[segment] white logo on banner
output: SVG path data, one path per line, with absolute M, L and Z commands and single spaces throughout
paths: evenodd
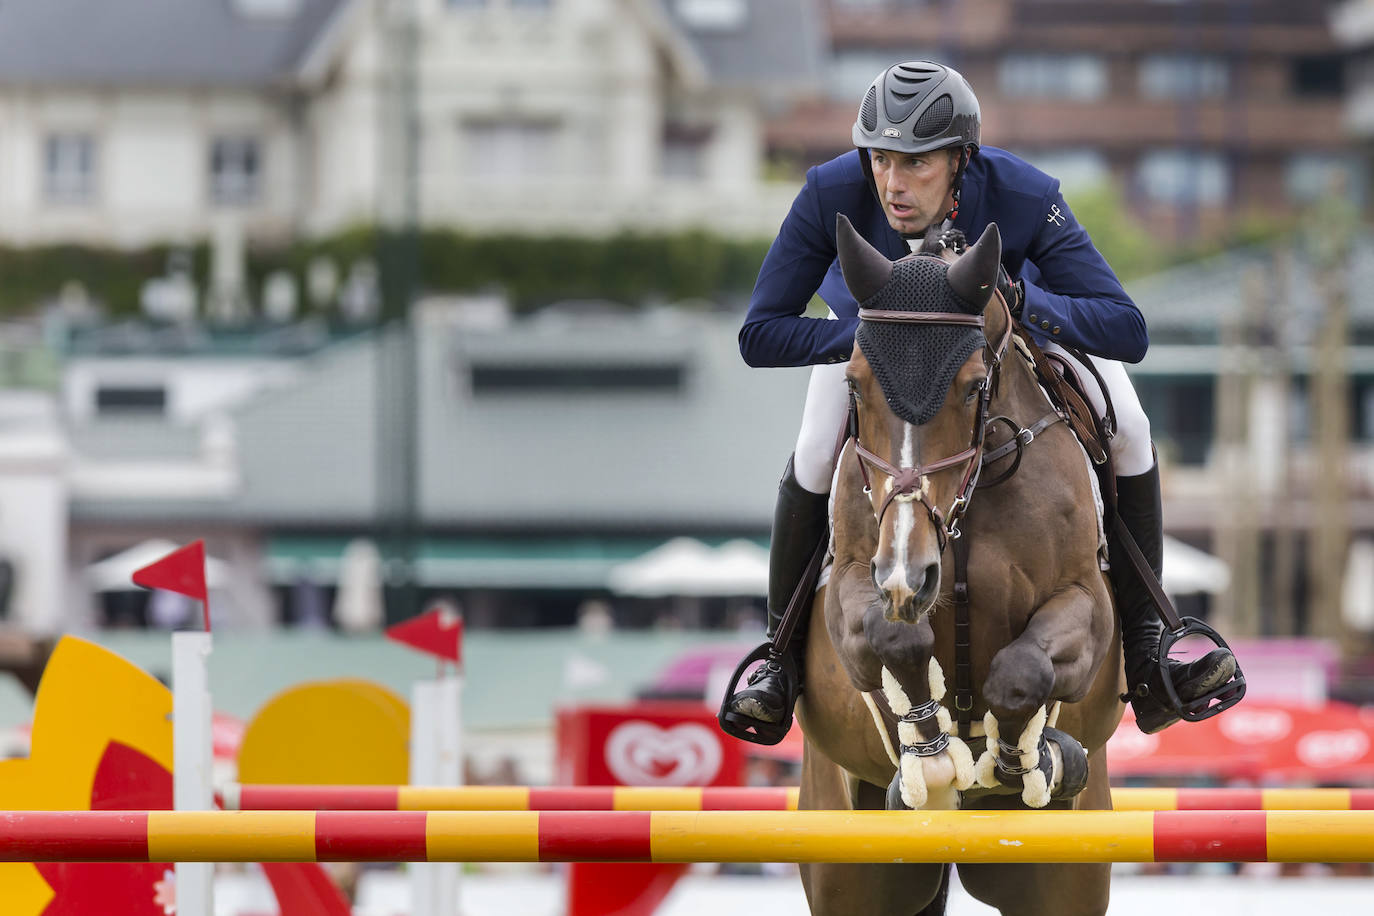
M 1248 710 L 1240 706 L 1218 719 L 1219 728 L 1225 737 L 1234 742 L 1246 745 L 1252 745 L 1276 742 L 1287 736 L 1292 729 L 1292 717 L 1287 711 L 1275 709 L 1264 709 Z
M 1135 759 L 1148 756 L 1153 753 L 1158 746 L 1160 739 L 1157 734 L 1145 734 L 1133 727 L 1119 729 L 1110 739 L 1107 746 L 1110 755 L 1122 759 Z
M 722 760 L 722 751 L 718 740 L 711 730 L 698 723 L 682 723 L 666 729 L 645 721 L 630 721 L 615 727 L 608 736 L 604 753 L 609 770 L 622 784 L 634 786 L 681 786 L 704 785 L 711 783 L 718 773 Z
M 1357 729 L 1345 729 L 1337 731 L 1315 731 L 1303 736 L 1297 743 L 1296 754 L 1304 764 L 1315 767 L 1324 766 L 1335 766 L 1350 763 L 1360 759 L 1369 751 L 1370 739 L 1365 733 Z

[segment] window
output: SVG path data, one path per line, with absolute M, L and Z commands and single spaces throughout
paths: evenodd
M 1154 201 L 1177 204 L 1216 204 L 1225 202 L 1229 195 L 1229 169 L 1223 157 L 1217 153 L 1180 150 L 1157 150 L 1145 154 L 1140 161 L 1137 175 L 1139 188 L 1146 197 Z
M 471 385 L 474 396 L 497 395 L 592 394 L 618 392 L 633 394 L 671 394 L 681 391 L 685 378 L 685 368 L 680 365 L 555 365 L 532 366 L 475 365 L 471 367 Z
M 292 18 L 298 14 L 302 4 L 302 0 L 233 0 L 232 6 L 236 12 L 243 16 L 253 18 L 278 19 Z
M 1291 83 L 1294 93 L 1303 96 L 1318 96 L 1337 97 L 1343 95 L 1345 83 L 1342 61 L 1338 56 L 1300 57 L 1291 63 Z
M 211 147 L 210 168 L 210 180 L 211 198 L 215 203 L 231 205 L 251 203 L 257 199 L 260 188 L 260 163 L 259 142 L 253 137 L 222 137 L 214 140 Z
M 466 143 L 469 156 L 470 176 L 488 179 L 513 179 L 533 175 L 549 177 L 559 174 L 558 157 L 551 148 L 556 142 L 558 130 L 556 123 L 550 120 L 514 120 L 470 121 L 465 125 Z
M 1174 100 L 1187 99 L 1218 98 L 1226 95 L 1229 85 L 1229 68 L 1221 57 L 1167 54 L 1146 55 L 1141 63 L 1139 71 L 1140 92 L 1145 98 Z
M 1329 195 L 1340 194 L 1357 203 L 1364 199 L 1362 171 L 1352 158 L 1334 154 L 1306 153 L 1293 156 L 1285 166 L 1285 188 L 1289 199 L 1297 203 L 1311 203 Z
M 101 386 L 96 391 L 96 407 L 98 413 L 131 413 L 162 414 L 166 406 L 166 392 L 163 387 Z
M 935 56 L 930 51 L 922 49 L 892 50 L 847 49 L 836 51 L 830 61 L 826 75 L 828 91 L 832 97 L 854 105 L 856 111 L 863 94 L 876 77 L 898 61 L 931 59 Z
M 61 203 L 87 203 L 95 197 L 95 141 L 90 135 L 81 133 L 60 133 L 51 135 L 46 139 L 44 159 L 45 193 L 49 200 Z
M 1151 419 L 1151 429 L 1155 439 L 1173 454 L 1175 460 L 1183 464 L 1201 464 L 1206 461 L 1213 438 L 1215 418 L 1215 378 L 1211 376 L 1169 376 L 1135 375 L 1133 379 L 1141 406 Z
M 1095 187 L 1108 183 L 1111 177 L 1107 162 L 1102 152 L 1092 149 L 1065 148 L 1059 149 L 1022 152 L 1021 156 L 1037 168 L 1058 179 L 1065 189 Z
M 999 89 L 1008 97 L 1065 99 L 1081 101 L 1103 98 L 1107 90 L 1107 68 L 1102 58 L 1088 54 L 1027 54 L 1009 54 L 1002 61 L 999 68 Z
M 740 30 L 748 21 L 748 9 L 745 0 L 677 0 L 676 5 L 677 14 L 688 27 L 702 31 L 727 32 Z
M 682 179 L 700 179 L 705 174 L 705 158 L 712 132 L 710 125 L 700 126 L 669 122 L 664 132 L 662 170 L 664 177 Z

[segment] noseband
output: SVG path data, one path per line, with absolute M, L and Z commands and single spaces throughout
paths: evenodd
M 869 476 L 868 465 L 889 476 L 893 484 L 874 515 L 880 525 L 890 503 L 920 500 L 935 527 L 941 552 L 949 540 L 961 537 L 959 523 L 965 513 L 978 482 L 990 403 L 996 388 L 1001 365 L 1008 348 L 1014 323 L 1006 303 L 999 292 L 994 290 L 994 296 L 1001 306 L 1006 318 L 1005 329 L 996 347 L 988 346 L 987 371 L 979 386 L 979 401 L 969 447 L 954 455 L 923 465 L 912 467 L 895 466 L 865 447 L 859 439 L 857 401 L 852 385 L 849 392 L 848 438 L 853 440 L 864 482 L 864 491 L 872 502 L 872 487 Z M 984 316 L 955 312 L 916 312 L 860 308 L 858 314 L 859 320 L 943 326 L 957 325 L 985 329 Z M 958 494 L 944 514 L 929 500 L 926 476 L 964 464 L 964 474 Z

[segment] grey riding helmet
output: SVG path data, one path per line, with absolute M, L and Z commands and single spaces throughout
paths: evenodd
M 853 144 L 860 149 L 876 148 L 908 153 L 918 153 L 952 146 L 969 147 L 975 153 L 980 144 L 981 113 L 977 99 L 964 77 L 953 69 L 931 61 L 912 61 L 893 65 L 875 79 L 864 96 L 852 133 Z
M 853 144 L 861 151 L 861 167 L 870 187 L 878 194 L 867 150 L 875 148 L 907 153 L 917 153 L 958 146 L 962 150 L 952 187 L 954 205 L 944 218 L 951 223 L 958 214 L 964 172 L 971 157 L 979 148 L 981 136 L 981 114 L 978 100 L 965 79 L 956 70 L 931 61 L 911 61 L 894 65 L 878 76 L 864 95 L 852 133 Z

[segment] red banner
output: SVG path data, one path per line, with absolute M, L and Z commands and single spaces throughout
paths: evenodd
M 557 718 L 558 780 L 563 785 L 650 786 L 740 786 L 744 767 L 744 745 L 719 730 L 713 712 L 700 703 L 662 701 L 623 706 L 589 707 L 561 710 Z M 650 916 L 689 866 L 678 864 L 618 864 L 578 863 L 568 866 L 568 916 Z

